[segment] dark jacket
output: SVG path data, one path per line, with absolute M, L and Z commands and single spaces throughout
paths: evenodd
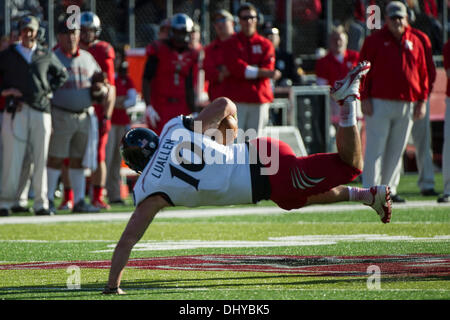
M 56 56 L 49 50 L 38 45 L 32 57 L 30 65 L 16 49 L 16 44 L 12 44 L 5 50 L 0 53 L 0 76 L 3 80 L 0 86 L 0 90 L 11 88 L 15 88 L 21 91 L 23 95 L 20 99 L 36 110 L 50 112 L 50 94 L 64 84 L 68 77 L 67 71 Z

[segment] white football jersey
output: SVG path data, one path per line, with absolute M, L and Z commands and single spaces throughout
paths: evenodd
M 169 121 L 164 127 L 161 133 L 158 147 L 151 159 L 136 182 L 134 189 L 134 200 L 137 205 L 149 196 L 158 194 L 162 195 L 174 205 L 192 207 L 207 205 L 224 205 L 252 203 L 252 188 L 248 147 L 245 143 L 226 146 L 217 143 L 207 136 L 192 131 L 186 128 L 183 123 L 183 115 Z

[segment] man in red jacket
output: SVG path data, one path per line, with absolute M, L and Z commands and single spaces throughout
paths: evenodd
M 241 31 L 230 38 L 224 46 L 224 55 L 225 59 L 224 63 L 230 74 L 224 81 L 224 89 L 228 97 L 236 103 L 238 108 L 238 120 L 239 128 L 245 131 L 249 129 L 254 129 L 258 135 L 266 124 L 268 120 L 269 103 L 273 101 L 273 92 L 271 79 L 276 80 L 281 77 L 280 71 L 275 69 L 275 50 L 273 44 L 266 38 L 257 33 L 257 10 L 253 5 L 246 3 L 239 8 L 237 13 L 239 20 Z
M 405 5 L 398 1 L 392 1 L 387 6 L 385 10 L 386 25 L 366 38 L 360 53 L 360 61 L 367 60 L 371 62 L 372 67 L 366 78 L 364 89 L 361 93 L 362 111 L 365 115 L 366 125 L 367 147 L 365 153 L 365 163 L 363 173 L 363 183 L 364 187 L 376 185 L 381 182 L 391 186 L 393 202 L 402 202 L 406 201 L 397 195 L 397 188 L 399 181 L 396 177 L 401 168 L 401 161 L 414 120 L 424 118 L 426 110 L 426 101 L 428 97 L 428 75 L 424 49 L 422 42 L 412 31 L 407 21 L 407 11 Z
M 213 23 L 217 38 L 205 48 L 205 57 L 204 62 L 205 78 L 208 83 L 208 94 L 210 101 L 222 96 L 226 96 L 223 84 L 226 77 L 229 76 L 229 72 L 224 63 L 225 58 L 224 55 L 224 46 L 226 42 L 234 33 L 234 20 L 232 14 L 223 9 L 218 11 L 214 14 Z
M 436 196 L 438 195 L 434 188 L 435 184 L 434 177 L 434 168 L 432 158 L 431 141 L 430 112 L 429 100 L 426 105 L 426 112 L 424 118 L 415 120 L 411 131 L 412 138 L 415 149 L 416 162 L 419 175 L 417 183 L 421 191 L 421 194 L 425 196 Z M 424 47 L 428 74 L 428 93 L 431 94 L 436 76 L 436 68 L 433 59 L 432 45 L 428 36 L 423 32 L 415 28 L 411 28 L 411 32 L 415 34 L 421 40 Z M 396 179 L 400 180 L 400 171 Z

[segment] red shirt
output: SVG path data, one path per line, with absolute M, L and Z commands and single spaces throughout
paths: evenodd
M 102 70 L 104 72 L 107 74 L 107 78 L 110 84 L 114 86 L 115 84 L 115 74 L 114 67 L 115 53 L 113 48 L 108 42 L 102 41 L 97 41 L 88 48 L 88 51 L 92 54 Z
M 130 77 L 126 76 L 127 77 L 120 77 L 118 75 L 115 79 L 116 91 L 116 97 L 126 96 L 129 89 L 136 89 Z M 131 123 L 130 119 L 126 111 L 126 109 L 122 108 L 114 108 L 111 119 L 111 123 L 115 125 L 121 125 L 123 126 Z
M 316 76 L 327 80 L 329 85 L 332 86 L 334 85 L 335 81 L 343 79 L 352 68 L 358 64 L 359 58 L 359 52 L 351 50 L 346 50 L 344 54 L 344 58 L 341 63 L 331 52 L 316 62 Z
M 371 69 L 366 77 L 361 95 L 361 99 L 365 99 L 370 97 L 383 99 L 408 101 L 412 102 L 420 100 L 426 100 L 428 96 L 428 75 L 424 49 L 423 45 L 420 39 L 412 32 L 410 27 L 407 27 L 400 42 L 396 40 L 388 28 L 385 25 L 382 29 L 375 32 L 366 38 L 360 53 L 360 61 L 367 60 L 371 62 Z
M 444 68 L 446 72 L 449 68 L 450 70 L 450 40 L 446 42 L 443 48 L 443 58 Z M 446 94 L 449 98 L 450 96 L 450 82 L 448 78 L 447 79 L 447 85 Z
M 433 85 L 436 79 L 436 69 L 435 64 L 433 60 L 432 45 L 430 40 L 428 36 L 423 32 L 415 28 L 411 28 L 411 32 L 412 32 L 420 39 L 422 43 L 424 48 L 428 74 L 428 81 L 429 93 L 431 93 L 433 88 Z
M 115 74 L 114 67 L 115 53 L 113 48 L 108 42 L 102 41 L 97 41 L 89 47 L 88 50 L 94 57 L 97 62 L 104 73 L 105 72 L 107 74 L 107 78 L 110 84 L 114 86 L 115 84 Z M 103 105 L 99 104 L 94 104 L 95 111 L 100 121 L 104 118 L 104 109 Z
M 223 83 L 219 81 L 219 68 L 224 65 L 225 61 L 224 54 L 224 45 L 225 41 L 221 41 L 220 39 L 216 39 L 208 45 L 205 49 L 205 58 L 203 64 L 204 69 L 205 73 L 205 80 L 208 81 L 208 94 L 211 101 L 219 97 L 226 95 L 225 89 Z
M 275 51 L 272 43 L 266 38 L 256 33 L 248 37 L 241 32 L 232 36 L 224 45 L 224 50 L 225 64 L 231 75 L 224 80 L 224 89 L 227 97 L 236 102 L 255 103 L 268 103 L 273 101 L 273 93 L 270 78 L 245 79 L 245 71 L 248 65 L 274 70 L 275 66 Z
M 193 77 L 193 82 L 196 78 L 196 74 L 198 58 L 198 52 L 192 49 L 187 49 L 181 52 L 176 51 L 163 41 L 155 41 L 146 48 L 147 56 L 156 56 L 158 60 L 158 64 L 156 72 L 151 81 L 151 99 L 152 105 L 158 109 L 171 101 L 179 105 L 183 105 L 187 107 L 186 96 L 186 80 L 191 73 Z

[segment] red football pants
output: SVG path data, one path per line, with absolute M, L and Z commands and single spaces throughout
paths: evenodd
M 269 175 L 269 179 L 271 187 L 271 199 L 281 208 L 288 210 L 299 208 L 305 206 L 308 197 L 314 195 L 326 192 L 337 186 L 349 183 L 362 173 L 362 171 L 346 164 L 342 161 L 337 153 L 327 153 L 315 154 L 304 157 L 297 157 L 289 145 L 282 141 L 271 138 L 258 138 L 250 142 L 257 147 L 259 158 L 265 167 L 274 166 L 278 170 L 273 174 Z M 271 155 L 278 152 L 278 158 Z

